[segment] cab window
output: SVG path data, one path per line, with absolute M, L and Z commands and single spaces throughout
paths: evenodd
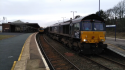
M 91 31 L 92 29 L 92 23 L 90 22 L 83 22 L 82 25 L 83 25 L 82 29 L 86 31 Z
M 75 23 L 77 24 L 74 24 L 74 36 L 75 38 L 79 38 L 79 33 L 80 27 L 79 23 Z
M 40 30 L 43 30 L 43 28 L 40 28 Z
M 79 23 L 75 23 L 77 24 L 74 24 L 74 31 L 79 31 L 80 30 L 80 26 Z
M 94 23 L 94 30 L 96 31 L 100 31 L 104 30 L 104 26 L 103 23 Z

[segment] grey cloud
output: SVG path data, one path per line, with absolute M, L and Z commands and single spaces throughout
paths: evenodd
M 1 16 L 1 14 L 6 15 L 6 14 L 9 15 L 25 15 L 38 14 L 42 13 L 43 10 L 42 9 L 45 4 L 40 5 L 42 4 L 38 2 L 23 2 L 25 3 L 21 2 L 20 3 L 18 2 L 11 2 L 7 3 L 3 2 L 2 6 L 0 6 L 1 11 L 0 14 Z
M 89 12 L 92 13 L 98 11 L 98 1 L 91 0 L 89 1 L 85 1 L 81 2 L 83 1 L 71 2 L 67 2 L 61 1 L 63 2 L 59 1 L 61 2 L 58 1 L 53 3 L 46 2 L 45 0 L 32 0 L 24 2 L 18 1 L 20 2 L 16 1 L 12 1 L 6 2 L 5 0 L 1 0 L 4 2 L 1 2 L 2 4 L 0 7 L 1 10 L 0 15 L 31 15 L 46 14 L 53 14 L 62 13 L 60 12 L 64 13 L 72 11 L 72 10 L 85 13 Z M 103 9 L 105 7 L 103 6 L 100 7 Z M 105 4 L 102 3 L 101 5 L 103 4 L 104 6 Z M 110 1 L 106 3 L 112 2 Z M 109 4 L 107 5 L 106 6 L 110 5 Z
M 66 3 L 61 2 L 63 3 L 59 2 L 55 3 L 48 3 L 40 1 L 40 2 L 37 0 L 36 1 L 24 2 L 8 2 L 10 3 L 3 2 L 4 4 L 0 7 L 2 10 L 0 14 L 0 15 L 2 14 L 7 15 L 5 14 L 10 15 L 28 15 L 33 14 L 31 15 L 37 14 L 35 15 L 40 14 L 45 14 L 52 13 L 54 14 L 62 12 L 68 12 L 72 10 L 82 11 L 82 9 L 87 10 L 83 12 L 89 11 L 90 7 L 93 8 L 95 8 L 91 5 L 93 5 L 93 3 L 90 5 L 87 1 L 88 5 L 86 7 L 86 4 L 77 2 L 75 3 L 69 2 L 71 3 L 66 2 Z
M 49 17 L 56 18 L 54 15 L 61 14 L 65 14 L 69 13 L 70 16 L 72 14 L 71 11 L 76 11 L 78 12 L 74 14 L 76 14 L 83 16 L 85 15 L 81 15 L 82 14 L 89 14 L 97 12 L 99 9 L 99 0 L 60 0 L 62 1 L 58 0 L 53 0 L 53 2 L 49 2 L 48 0 L 28 0 L 30 1 L 24 0 L 26 1 L 22 0 L 18 0 L 20 1 L 16 0 L 15 1 L 13 0 L 0 0 L 0 17 L 4 17 L 2 16 L 8 17 L 8 22 L 9 20 L 9 18 L 14 18 L 14 17 L 16 18 L 12 20 L 16 20 L 17 17 L 21 17 L 21 20 L 24 20 L 24 22 L 37 22 L 44 26 L 47 25 L 54 23 L 55 22 L 50 22 L 48 18 L 48 20 L 42 20 L 44 19 L 38 20 L 34 20 L 22 19 L 22 16 L 26 16 L 41 15 L 52 15 Z M 114 6 L 120 1 L 122 0 L 100 0 L 100 7 L 102 10 L 106 10 L 113 7 Z M 62 19 L 60 18 L 64 16 L 62 16 L 61 15 L 59 19 Z M 63 15 L 66 17 L 67 17 L 67 15 Z M 52 20 L 55 21 L 57 20 Z M 79 14 L 80 12 L 81 14 Z M 49 22 L 51 23 L 48 23 Z M 45 24 L 46 23 L 48 24 Z

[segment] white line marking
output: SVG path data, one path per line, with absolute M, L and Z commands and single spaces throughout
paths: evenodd
M 125 54 L 119 52 L 109 47 L 107 48 L 113 51 L 122 56 L 125 57 Z
M 46 70 L 50 70 L 49 66 L 48 65 L 43 56 L 38 46 L 38 43 L 36 41 L 36 33 L 37 34 L 36 32 L 34 39 L 35 37 L 35 41 L 37 46 L 37 48 L 43 61 L 46 68 Z

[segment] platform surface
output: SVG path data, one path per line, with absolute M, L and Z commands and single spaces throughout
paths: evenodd
M 118 39 L 117 37 L 115 42 L 115 38 L 113 38 L 107 37 L 105 43 L 108 44 L 108 49 L 109 49 L 124 57 L 125 57 L 125 39 Z
M 30 35 L 33 33 L 0 33 L 0 35 L 15 35 L 17 36 L 6 39 L 0 40 L 0 70 L 11 70 L 11 68 L 13 64 L 14 61 L 17 61 L 23 46 L 26 40 L 29 36 Z
M 42 59 L 43 57 L 44 59 L 43 55 L 42 58 L 40 53 L 42 52 L 39 51 L 40 49 L 38 46 L 36 39 L 36 34 L 33 34 L 30 41 L 30 46 L 29 44 L 30 48 L 29 46 L 30 50 L 29 48 L 30 52 L 30 59 L 28 60 L 26 70 L 37 70 L 35 69 L 40 70 L 47 70 L 45 64 Z
M 19 35 L 26 34 L 24 33 L 0 33 L 0 35 L 17 35 L 15 36 Z
M 19 58 L 17 61 L 13 61 L 16 63 L 13 63 L 13 65 L 11 69 L 12 70 L 50 70 L 47 63 L 46 62 L 46 61 L 43 56 L 38 45 L 37 41 L 36 40 L 36 36 L 37 32 L 32 34 L 27 38 L 27 39 L 24 45 Z

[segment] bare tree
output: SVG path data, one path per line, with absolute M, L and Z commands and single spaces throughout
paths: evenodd
M 120 19 L 124 17 L 125 11 L 125 0 L 123 1 L 122 1 L 117 4 L 119 17 Z
M 118 17 L 118 12 L 119 8 L 116 6 L 114 7 L 113 7 L 112 11 L 114 15 L 114 19 L 116 17 Z
M 116 24 L 117 22 L 117 31 L 120 32 L 125 32 L 125 0 L 120 1 L 117 5 L 116 5 L 112 8 L 109 9 L 105 11 L 106 19 L 106 24 Z M 109 29 L 109 31 L 110 31 L 110 30 Z
M 113 19 L 114 17 L 113 13 L 113 9 L 108 9 L 106 12 L 106 14 L 109 19 Z

